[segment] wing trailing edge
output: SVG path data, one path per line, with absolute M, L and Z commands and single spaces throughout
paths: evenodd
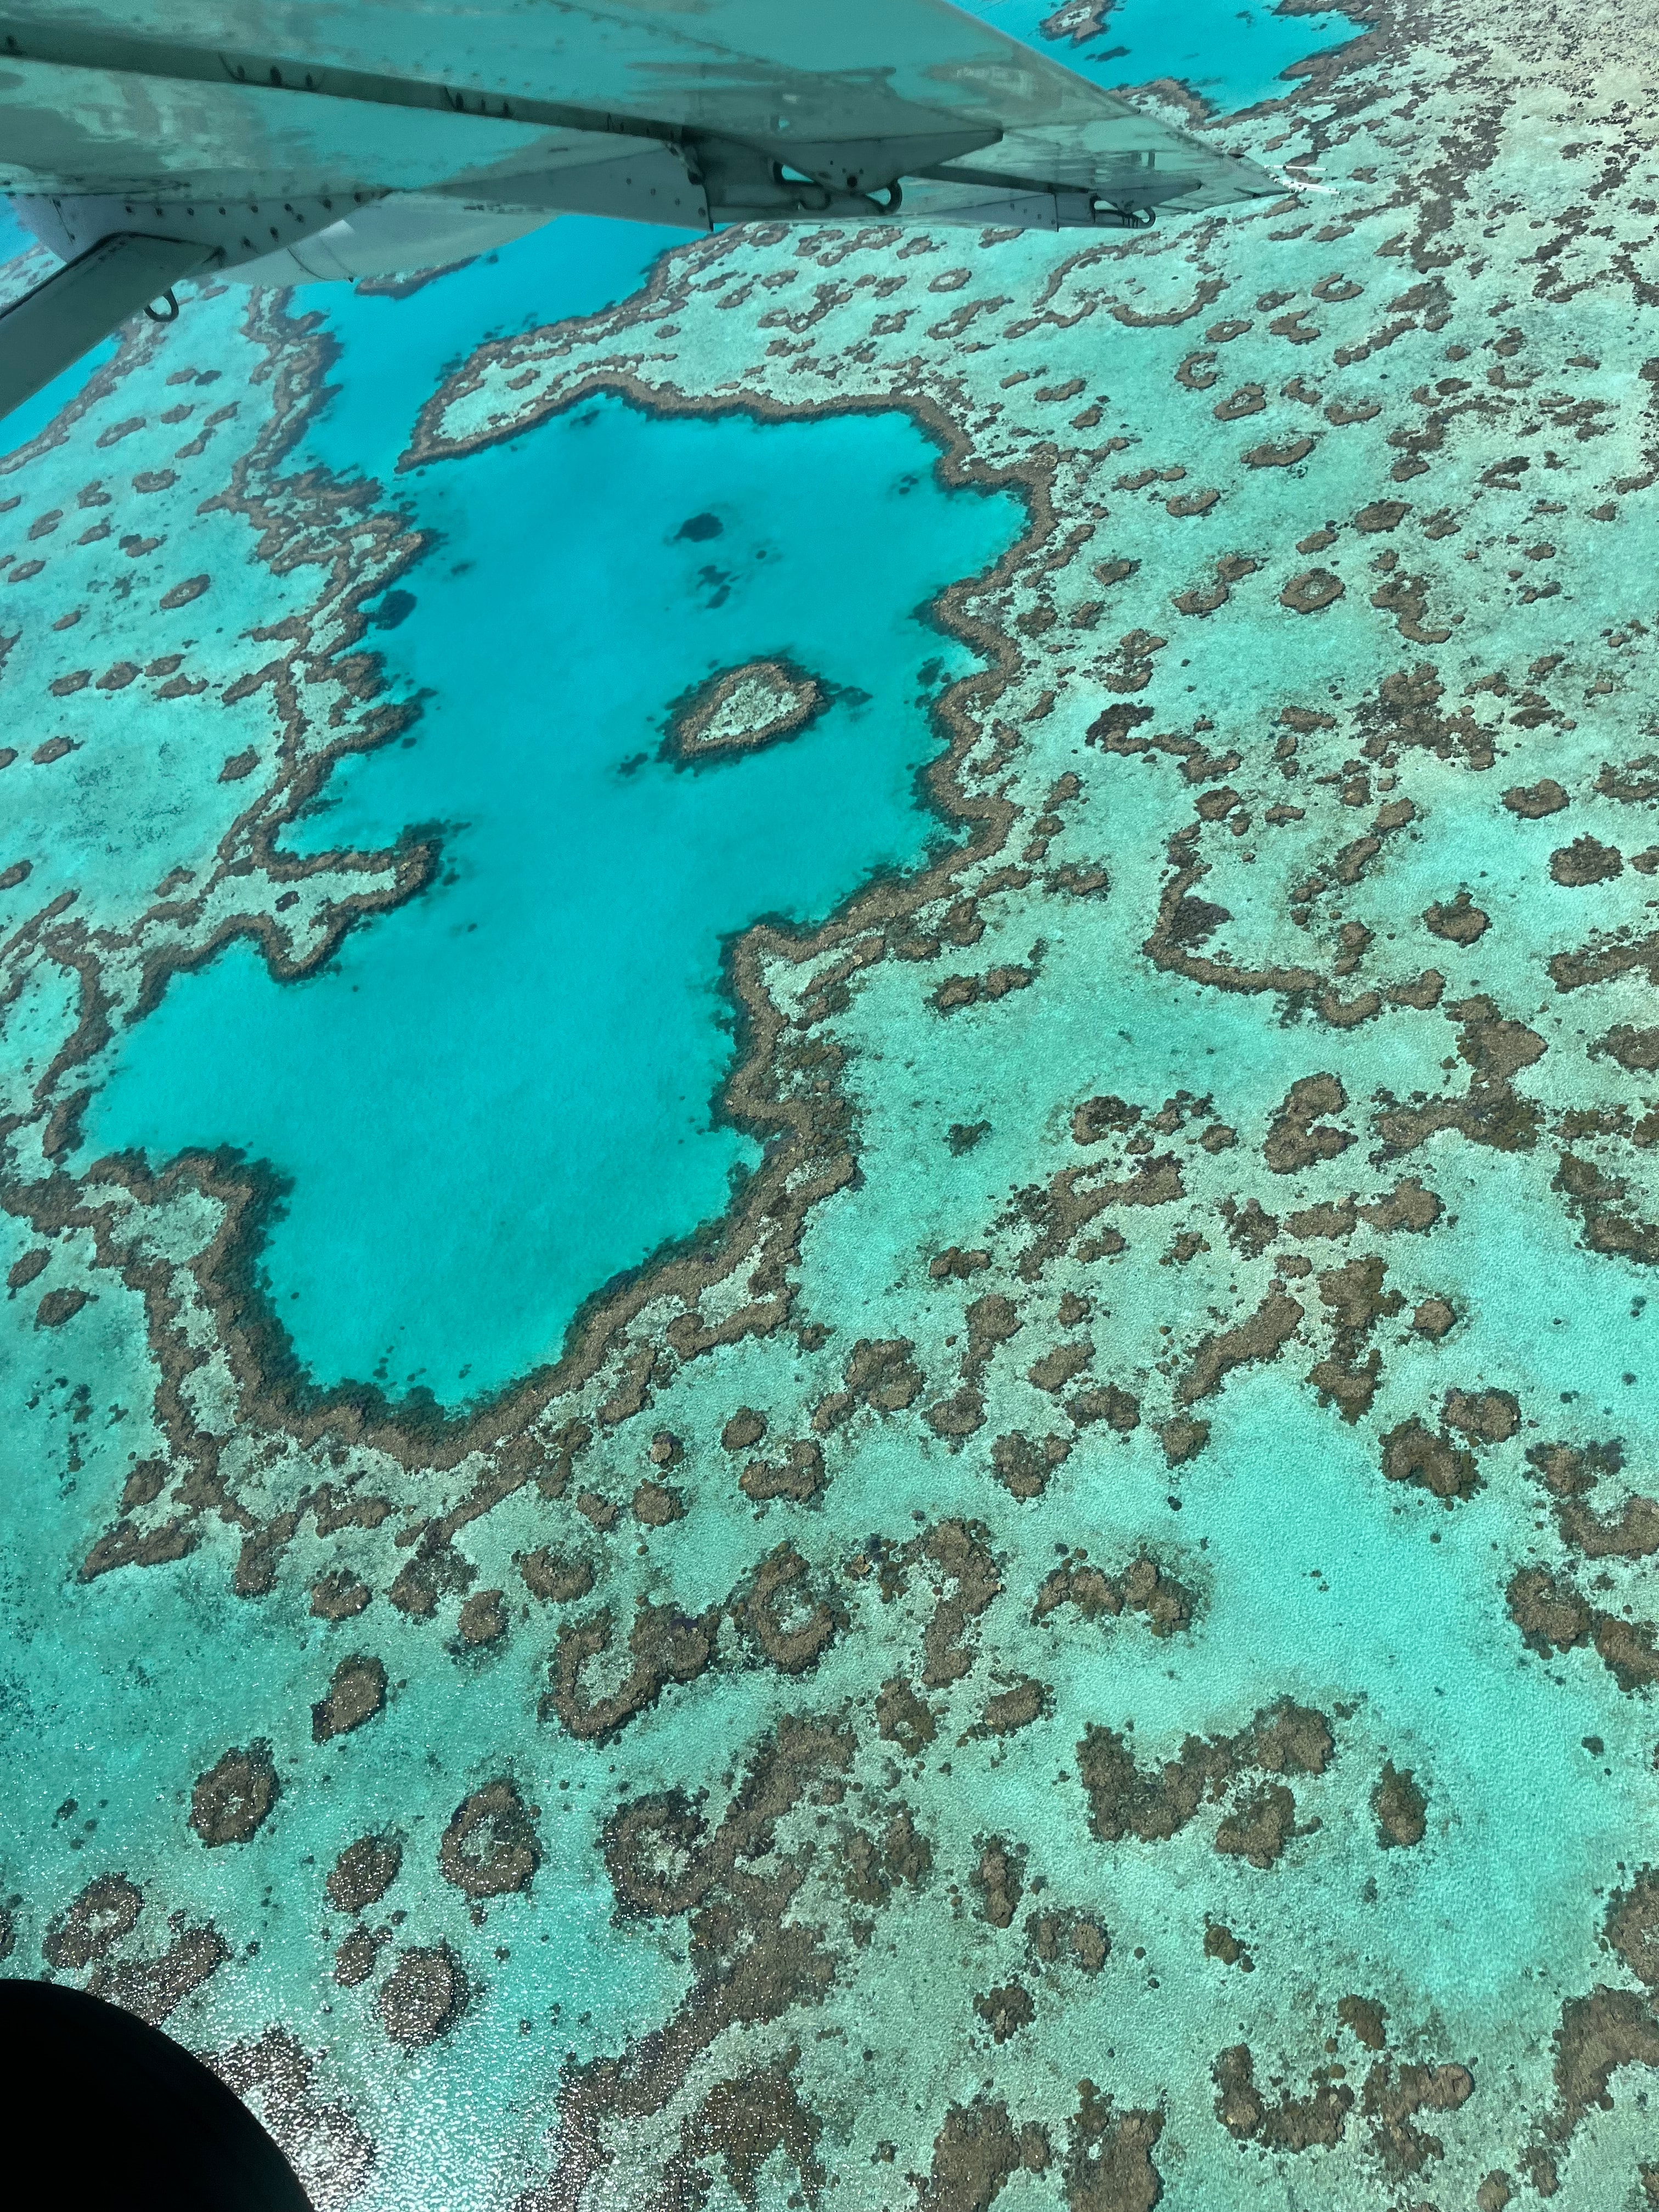
M 1279 180 L 1207 139 L 1182 131 L 939 0 L 709 0 L 671 10 L 617 0 L 494 0 L 487 11 L 458 14 L 447 0 L 398 0 L 299 11 L 276 0 L 204 0 L 194 40 L 178 38 L 170 0 L 0 0 L 0 191 L 67 267 L 0 319 L 0 412 L 152 298 L 204 265 L 255 283 L 402 274 L 488 250 L 565 211 L 702 228 L 750 221 L 951 223 L 1052 228 L 1143 228 L 1159 210 L 1190 214 L 1282 192 Z
M 0 315 L 0 416 L 24 402 L 131 316 L 171 293 L 173 285 L 202 269 L 210 257 L 200 246 L 179 240 L 131 234 L 108 235 L 61 268 Z

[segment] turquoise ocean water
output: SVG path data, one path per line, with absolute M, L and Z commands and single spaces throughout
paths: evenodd
M 1042 27 L 1064 11 L 1037 0 L 981 0 L 971 10 L 994 27 L 1054 55 L 1086 76 L 1111 87 L 1173 77 L 1219 113 L 1237 111 L 1285 94 L 1285 73 L 1309 58 L 1355 37 L 1356 23 L 1339 11 L 1283 13 L 1264 6 L 1171 7 L 1166 0 L 1120 0 L 1103 12 L 1099 27 L 1083 39 L 1045 33 Z
M 89 1982 L 212 2055 L 290 2149 L 321 2212 L 1304 2212 L 1635 2211 L 1653 2196 L 1656 1967 L 1638 1926 L 1659 1828 L 1654 1744 L 1654 1086 L 1649 309 L 1634 299 L 1652 156 L 1618 167 L 1555 78 L 1554 166 L 1602 208 L 1606 262 L 1538 186 L 1534 106 L 1470 59 L 1474 19 L 1444 33 L 1462 75 L 1400 126 L 1419 47 L 1387 46 L 1316 203 L 1126 245 L 943 235 L 913 259 L 792 237 L 672 280 L 675 325 L 585 326 L 677 240 L 572 219 L 412 293 L 201 300 L 74 425 L 48 394 L 1 438 L 0 935 L 0 1729 L 9 1780 L 0 1855 L 3 1971 Z M 875 878 L 902 886 L 965 835 L 923 802 L 941 688 L 981 665 L 927 610 L 1018 547 L 1015 571 L 973 603 L 1018 659 L 972 769 L 1012 825 L 972 888 L 809 962 L 766 969 L 788 1097 L 847 1100 L 849 1172 L 698 1316 L 787 1287 L 790 1324 L 705 1350 L 641 1326 L 584 1389 L 543 1411 L 513 1391 L 607 1281 L 718 1217 L 763 1149 L 719 1104 L 740 1042 L 721 957 L 757 917 L 816 924 Z M 1290 93 L 1285 67 L 1352 33 L 1346 19 L 1124 3 L 1067 60 L 1111 83 L 1176 74 L 1224 112 Z M 396 472 L 423 403 L 491 341 L 575 380 L 627 363 L 663 404 L 586 397 L 477 450 Z M 783 652 L 840 690 L 805 735 L 693 773 L 659 757 L 669 703 L 713 671 Z M 269 1395 L 217 1291 L 222 1206 L 178 1154 L 228 1146 L 281 1182 L 258 1267 L 313 1401 Z M 361 726 L 337 681 L 338 608 L 361 603 L 398 736 L 345 759 L 263 858 L 280 757 Z M 1039 498 L 947 489 L 907 404 L 921 392 L 991 465 L 1055 470 L 1055 533 L 1032 550 Z M 325 1403 L 344 1378 L 451 1410 L 450 1455 Z M 439 841 L 432 882 L 334 934 L 404 831 Z M 1492 154 L 1464 201 L 1414 200 L 1428 130 Z M 366 1835 L 401 1854 L 385 1894 L 350 1905 L 327 1878 Z M 238 1756 L 263 1780 L 228 1838 L 204 1816 L 206 1780 Z M 1288 1698 L 1329 1727 L 1328 1751 L 1272 1749 L 1263 1717 Z M 338 348 L 323 398 L 295 397 L 312 313 Z M 410 1959 L 450 1991 L 414 2033 L 397 1996 Z M 518 1808 L 461 1838 L 498 1881 L 456 1855 L 467 1808 L 509 1783 Z M 1092 1728 L 1137 1763 L 1118 1797 L 1088 1762 Z M 829 302 L 782 357 L 768 302 Z M 990 21 L 1035 36 L 1036 0 L 986 0 Z M 1296 1153 L 1292 1085 L 1329 1084 Z M 1296 105 L 1240 130 L 1303 145 Z M 1434 1194 L 1431 1219 L 1385 1202 L 1407 1176 Z M 633 1858 L 627 1824 L 674 1791 Z M 1487 927 L 1444 933 L 1460 889 Z
M 380 606 L 398 614 L 395 631 L 372 635 L 402 694 L 422 702 L 412 738 L 338 770 L 292 841 L 297 850 L 385 847 L 410 824 L 441 824 L 445 872 L 433 891 L 350 939 L 325 975 L 280 986 L 250 950 L 179 980 L 132 1038 L 86 1124 L 86 1154 L 234 1144 L 291 1186 L 265 1251 L 271 1295 L 304 1368 L 321 1383 L 380 1378 L 394 1395 L 422 1383 L 445 1403 L 499 1388 L 556 1352 L 575 1307 L 611 1278 L 722 1212 L 730 1176 L 757 1163 L 757 1139 L 715 1121 L 735 1017 L 720 986 L 721 939 L 764 915 L 799 925 L 821 920 L 877 870 L 915 864 L 947 828 L 917 802 L 917 772 L 939 746 L 927 705 L 972 659 L 926 621 L 926 604 L 950 580 L 988 566 L 1018 527 L 1014 501 L 945 494 L 924 439 L 900 416 L 763 428 L 744 417 L 668 424 L 606 400 L 562 419 L 550 434 L 415 484 L 414 514 L 437 542 Z M 799 739 L 690 773 L 659 757 L 670 703 L 714 671 L 781 651 L 848 694 Z M 366 316 L 347 353 L 365 390 L 377 387 L 377 326 Z M 623 655 L 593 651 L 595 635 L 636 641 Z
M 438 542 L 416 570 L 413 627 L 377 642 L 395 681 L 424 700 L 421 740 L 337 770 L 301 845 L 384 846 L 410 823 L 456 823 L 443 896 L 348 946 L 333 971 L 298 993 L 274 988 L 256 956 L 242 951 L 173 985 L 165 1012 L 145 1024 L 86 1123 L 88 1146 L 152 1157 L 226 1143 L 268 1164 L 288 1188 L 264 1251 L 270 1294 L 304 1371 L 325 1385 L 355 1378 L 453 1401 L 495 1389 L 557 1351 L 566 1322 L 592 1291 L 720 1212 L 731 1172 L 758 1158 L 754 1141 L 708 1126 L 728 1055 L 717 981 L 719 938 L 763 915 L 819 921 L 875 869 L 916 860 L 938 826 L 916 815 L 916 770 L 933 744 L 914 686 L 925 663 L 934 690 L 968 664 L 914 619 L 932 592 L 988 563 L 1012 532 L 1012 516 L 940 496 L 913 429 L 855 419 L 809 431 L 629 422 L 612 404 L 557 422 L 550 434 L 410 487 L 412 518 Z M 303 450 L 340 473 L 390 476 L 420 401 L 472 344 L 623 297 L 675 233 L 570 217 L 398 300 L 309 287 L 343 356 Z M 870 699 L 744 775 L 686 779 L 650 762 L 666 704 L 709 670 L 776 648 Z M 1264 98 L 1289 62 L 1352 32 L 1346 19 L 1129 8 L 1108 19 L 1146 76 L 1178 76 L 1220 108 Z M 648 645 L 622 664 L 569 649 L 592 621 Z M 364 1117 L 360 1070 L 341 1048 L 369 1024 L 380 1115 Z M 544 965 L 501 956 L 550 913 Z M 594 1176 L 627 1196 L 598 1218 L 579 1201 Z M 731 527 L 713 546 L 675 532 L 702 511 Z M 1006 0 L 987 0 L 987 21 L 1036 40 Z M 480 665 L 514 672 L 512 690 L 479 682 Z M 874 575 L 888 610 L 870 627 Z M 516 658 L 529 634 L 546 657 Z M 465 1016 L 434 1024 L 434 1001 Z

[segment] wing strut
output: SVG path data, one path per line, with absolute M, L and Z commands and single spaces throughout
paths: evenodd
M 107 236 L 57 271 L 0 316 L 0 416 L 19 405 L 142 307 L 168 293 L 174 285 L 217 257 L 202 245 L 127 233 Z

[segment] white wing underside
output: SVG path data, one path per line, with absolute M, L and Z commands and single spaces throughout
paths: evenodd
M 696 229 L 745 221 L 952 222 L 1044 228 L 1132 225 L 1279 191 L 1265 173 L 1137 109 L 940 0 L 476 0 L 464 9 L 453 0 L 0 0 L 0 193 L 66 265 L 25 301 L 0 313 L 0 414 L 44 384 L 89 343 L 187 276 L 211 270 L 276 283 L 412 272 L 487 251 L 564 211 L 613 216 Z
M 494 0 L 463 11 L 442 0 L 131 0 L 124 5 L 0 1 L 0 191 L 40 198 L 349 201 L 354 194 L 447 191 L 478 204 L 551 209 L 555 178 L 676 152 L 678 175 L 707 183 L 710 220 L 752 189 L 734 148 L 812 176 L 827 174 L 823 149 L 855 149 L 848 173 L 884 187 L 902 174 L 905 216 L 937 220 L 1036 188 L 1186 212 L 1278 189 L 1261 172 L 1160 122 L 939 0 Z

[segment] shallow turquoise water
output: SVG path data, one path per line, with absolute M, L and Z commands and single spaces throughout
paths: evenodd
M 1261 5 L 1171 5 L 1170 0 L 1120 0 L 1106 16 L 1101 31 L 1082 43 L 1044 38 L 1040 27 L 1058 11 L 1048 0 L 969 0 L 969 9 L 994 27 L 1042 50 L 1097 82 L 1110 86 L 1141 84 L 1163 77 L 1174 77 L 1224 113 L 1285 94 L 1285 73 L 1298 62 L 1358 36 L 1355 21 L 1339 12 L 1286 15 Z
M 915 773 L 938 745 L 927 704 L 970 658 L 926 621 L 924 605 L 950 580 L 987 567 L 1019 526 L 1016 501 L 942 489 L 921 434 L 899 416 L 762 428 L 746 417 L 662 422 L 606 400 L 415 487 L 416 510 L 437 542 L 388 599 L 398 627 L 370 634 L 401 694 L 422 700 L 411 736 L 339 769 L 294 840 L 300 851 L 385 847 L 410 824 L 442 824 L 443 882 L 350 938 L 325 975 L 280 985 L 246 947 L 172 982 L 161 1007 L 133 1032 L 88 1119 L 83 1158 L 137 1147 L 157 1163 L 184 1147 L 238 1146 L 291 1186 L 265 1254 L 272 1299 L 310 1376 L 423 1387 L 446 1401 L 492 1389 L 556 1352 L 576 1307 L 608 1279 L 722 1210 L 731 1176 L 757 1163 L 760 1146 L 714 1114 L 733 1047 L 720 978 L 720 939 L 761 915 L 820 921 L 876 869 L 915 865 L 942 828 L 920 802 Z M 713 670 L 780 650 L 851 693 L 799 739 L 712 769 L 683 772 L 656 758 L 668 704 Z M 720 534 L 681 536 L 689 519 L 713 515 Z
M 1014 748 L 984 778 L 1020 809 L 977 939 L 876 962 L 814 1032 L 848 1055 L 834 1080 L 854 1116 L 854 1176 L 811 1209 L 784 1270 L 793 1326 L 704 1355 L 663 1351 L 650 1403 L 608 1427 L 598 1408 L 617 1371 L 527 1417 L 542 1482 L 488 1439 L 453 1465 L 355 1436 L 349 1413 L 307 1429 L 258 1395 L 199 1296 L 219 1218 L 183 1185 L 130 1199 L 87 1165 L 111 1143 L 237 1143 L 291 1180 L 266 1266 L 302 1358 L 455 1401 L 508 1380 L 555 1346 L 569 1298 L 713 1212 L 757 1155 L 710 1112 L 731 1045 L 720 936 L 768 904 L 797 919 L 885 863 L 910 866 L 941 833 L 911 780 L 935 742 L 921 701 L 966 659 L 929 632 L 917 605 L 1021 527 L 1011 501 L 946 493 L 898 413 L 766 425 L 646 417 L 610 399 L 394 479 L 414 409 L 447 362 L 536 313 L 580 314 L 633 283 L 660 240 L 561 226 L 399 302 L 309 291 L 345 344 L 300 460 L 377 481 L 435 538 L 369 631 L 414 742 L 342 766 L 287 848 L 310 859 L 437 823 L 441 880 L 356 930 L 325 974 L 283 986 L 243 945 L 179 976 L 131 1026 L 138 959 L 178 957 L 187 922 L 145 908 L 176 860 L 199 884 L 261 791 L 275 750 L 270 692 L 165 700 L 147 678 L 58 700 L 58 671 L 174 647 L 215 688 L 277 649 L 257 628 L 304 606 L 321 573 L 287 571 L 234 511 L 203 511 L 266 421 L 264 358 L 225 301 L 17 479 L 0 553 L 100 472 L 116 522 L 166 541 L 132 566 L 45 533 L 44 568 L 0 593 L 1 702 L 33 742 L 62 728 L 79 749 L 0 781 L 8 926 L 75 892 L 40 955 L 7 938 L 0 1049 L 0 1835 L 3 1970 L 83 1980 L 155 1966 L 183 1917 L 227 1954 L 190 1990 L 137 1998 L 235 2075 L 237 2048 L 263 2035 L 313 2070 L 299 2105 L 261 2106 L 332 2212 L 1630 2212 L 1650 2195 L 1652 2074 L 1614 2066 L 1568 2128 L 1557 2057 L 1572 2006 L 1605 1987 L 1659 2018 L 1641 1954 L 1604 1941 L 1609 1901 L 1655 1856 L 1654 1686 L 1616 1680 L 1600 1639 L 1622 1620 L 1639 1642 L 1656 1609 L 1641 1544 L 1587 1549 L 1528 1455 L 1547 1440 L 1625 1440 L 1590 1498 L 1593 1536 L 1633 1498 L 1651 1510 L 1659 1388 L 1652 1259 L 1596 1248 L 1562 1200 L 1571 1151 L 1627 1184 L 1632 1218 L 1658 1220 L 1654 1073 L 1610 1054 L 1609 1025 L 1654 1020 L 1642 967 L 1564 994 L 1551 963 L 1597 939 L 1632 945 L 1651 929 L 1650 331 L 1611 246 L 1559 234 L 1583 290 L 1535 290 L 1547 210 L 1526 132 L 1450 207 L 1419 297 L 1401 242 L 1418 134 L 1503 144 L 1474 70 L 1388 132 L 1417 61 L 1396 53 L 1331 159 L 1376 162 L 1387 189 L 1079 254 L 1075 238 L 895 250 L 738 246 L 731 258 L 782 300 L 881 271 L 815 326 L 812 344 L 878 405 L 921 386 L 1004 460 L 1052 441 L 1065 455 L 1061 524 L 1079 534 L 988 608 L 1021 671 L 994 709 Z M 1222 1842 L 1263 1778 L 1221 1778 L 1174 1835 L 1091 1832 L 1079 1741 L 1121 1729 L 1149 1785 L 1189 1740 L 1292 1696 L 1329 1718 L 1325 1770 L 1293 1774 L 1297 1828 L 1266 1864 Z M 714 1828 L 753 1802 L 743 1780 L 790 1714 L 849 1731 L 849 1765 L 802 1768 L 772 1849 L 741 1851 L 691 1910 L 641 1910 L 604 1831 L 645 1793 L 681 1787 Z M 693 776 L 655 758 L 675 691 L 748 653 L 785 649 L 870 694 L 793 743 Z M 1433 964 L 1446 979 L 1352 1027 L 1299 994 L 1223 990 L 1147 957 L 1161 898 L 1184 852 L 1229 913 L 1205 947 L 1383 990 Z M 1135 1146 L 1178 1159 L 1184 1187 L 1116 1207 L 1125 1249 L 1036 1268 L 1043 1197 L 1138 1155 L 1081 1143 L 1080 1101 L 1116 1092 L 1144 1109 Z M 580 1686 L 616 1686 L 633 1620 L 717 1620 L 708 1663 L 606 1741 L 542 1700 L 567 1638 L 609 1614 Z M 809 386 L 691 273 L 673 357 L 652 368 L 694 401 L 731 372 L 787 404 Z M 1515 1092 L 1537 1142 L 1449 1127 L 1394 1158 L 1382 1139 L 1390 1092 L 1462 1098 L 1486 1048 L 1542 1047 Z M 471 1790 L 510 1775 L 541 1861 L 525 1885 L 473 1905 L 438 1839 Z M 1207 1441 L 1174 1464 L 1162 1434 L 1201 1347 L 1284 1292 L 1304 1310 L 1273 1364 L 1245 1364 L 1195 1401 Z M 1139 1557 L 1178 1580 L 1191 1618 L 1172 1632 L 1037 1595 L 1063 1557 L 1120 1577 Z M 208 1848 L 191 1792 L 229 1747 L 268 1743 L 280 1790 L 244 1841 Z M 763 1565 L 793 1551 L 835 1632 L 805 1665 L 763 1649 L 753 1611 Z M 1339 1072 L 1350 1145 L 1290 1170 L 1263 1155 L 1287 1087 Z M 466 1982 L 431 2041 L 399 2039 L 383 2008 L 399 1960 L 446 1945 Z M 80 1967 L 52 1948 L 73 1899 L 118 1874 L 143 1893 L 132 1930 Z M 1109 2192 L 1079 2153 L 1079 2082 L 1158 2131 Z M 1412 1419 L 1469 1445 L 1469 1497 L 1389 1479 L 1386 1438 Z M 1103 752 L 1085 735 L 1102 708 L 1145 702 L 1148 732 L 1198 731 L 1237 763 Z M 1601 1623 L 1547 1653 L 1523 1641 L 1512 1577 L 1541 1567 Z M 937 1665 L 959 1587 L 919 1546 L 958 1522 L 984 1546 L 961 1673 Z M 390 1829 L 404 1866 L 385 1899 L 347 1913 L 325 1879 L 343 1846 Z M 386 1672 L 386 1710 L 319 1741 L 312 1710 L 348 1651 Z M 1443 727 L 1397 730 L 1384 686 L 1416 671 L 1458 730 L 1485 730 L 1497 760 L 1473 767 Z M 586 2185 L 550 2187 L 561 2101 L 586 2083 L 603 2161 Z M 86 1012 L 88 941 L 112 995 L 116 1042 L 34 1092 Z M 869 1339 L 902 1342 L 908 1403 L 833 1410 Z M 1411 1173 L 1438 1194 L 1432 1226 L 1321 1225 Z M 954 2158 L 965 2116 L 1040 2136 L 981 2187 Z M 447 1573 L 423 1613 L 405 1585 L 439 1522 L 503 1477 L 501 1498 L 433 1554 Z M 1111 1937 L 1098 1964 L 1042 1955 L 1037 1911 L 1087 1911 Z M 993 1443 L 1013 1431 L 1069 1445 L 1036 1494 L 1015 1494 Z M 1216 2069 L 1248 2042 L 1269 2125 L 1224 2124 Z M 750 1468 L 809 1440 L 824 1486 L 809 1498 L 758 1494 Z M 228 390 L 243 414 L 208 459 L 140 495 Z M 751 1941 L 777 1978 L 724 2027 L 724 1946 Z M 1299 2145 L 1279 2100 L 1343 2084 L 1338 2140 Z M 1430 934 L 1425 915 L 1463 880 L 1492 927 L 1472 945 Z M 982 316 L 975 354 L 942 322 L 932 285 L 963 266 Z M 1425 1792 L 1415 1842 L 1379 1830 L 1384 1760 Z M 1603 225 L 1641 237 L 1652 162 L 1618 170 Z M 1030 987 L 939 1010 L 945 977 L 1017 963 Z M 1468 2068 L 1413 2109 L 1431 2148 L 1384 2125 L 1416 2069 Z M 1375 1361 L 1376 1401 L 1351 1421 L 1315 1363 Z M 1203 619 L 1180 608 L 1223 553 L 1261 563 Z M 91 1574 L 94 1547 L 166 1534 L 185 1554 Z M 215 914 L 268 912 L 278 887 L 256 865 L 222 884 Z M 591 1567 L 591 1589 L 549 1596 L 526 1570 L 544 1547 Z M 781 2067 L 799 2130 L 742 2162 Z M 1024 1887 L 1006 1924 L 989 1911 L 988 1846 L 1018 1861 Z M 1380 801 L 1408 799 L 1410 825 L 1343 875 Z M 1519 1425 L 1482 1441 L 1459 1398 L 1513 1392 Z M 1625 859 L 1603 881 L 1552 872 L 1581 835 Z M 1312 562 L 1346 583 L 1306 618 L 1280 596 Z M 1111 1380 L 1141 1400 L 1119 1435 L 1075 1382 Z M 978 1360 L 983 1419 L 963 1434 L 937 1420 Z M 933 1741 L 912 1753 L 881 1713 L 918 1691 Z M 558 1424 L 598 1431 L 562 1489 L 550 1472 Z M 643 341 L 566 329 L 579 368 Z M 1338 2006 L 1351 1991 L 1387 2008 L 1380 2051 Z M 197 569 L 214 595 L 161 617 L 155 593 Z M 1563 810 L 1531 819 L 1504 793 L 1560 779 Z M 930 1856 L 902 1872 L 884 1840 L 902 1811 Z M 361 1577 L 361 1609 L 327 1619 L 313 1592 Z M 1619 134 L 1584 121 L 1574 191 Z M 225 380 L 201 395 L 164 381 L 175 358 Z M 1170 490 L 1216 487 L 1214 511 L 1177 520 Z M 1279 1231 L 1259 1255 L 1238 1231 L 1245 1200 Z M 1398 489 L 1406 514 L 1386 529 L 1349 519 Z M 1041 1693 L 1024 1720 L 990 1726 L 991 1700 Z M 1217 1923 L 1248 1948 L 1249 1971 L 1209 1942 Z

